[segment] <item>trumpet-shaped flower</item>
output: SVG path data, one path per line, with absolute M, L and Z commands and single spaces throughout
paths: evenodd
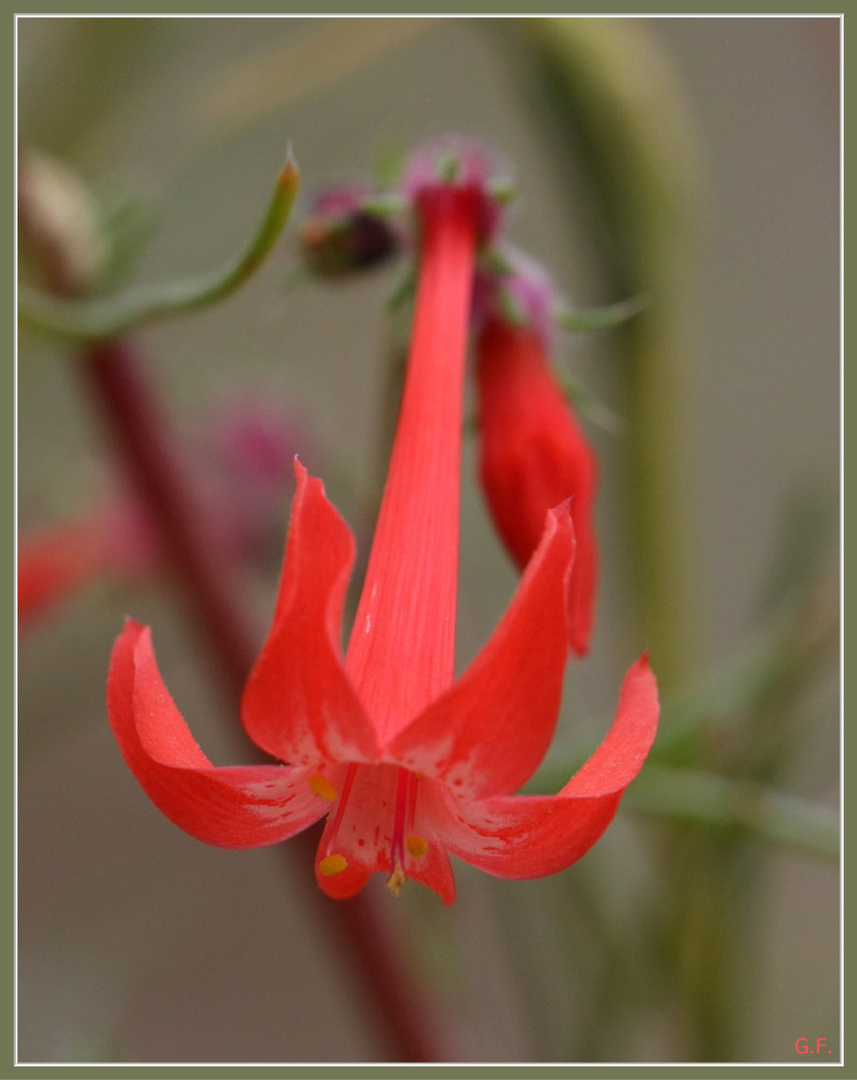
M 552 372 L 549 358 L 558 303 L 552 282 L 542 267 L 518 251 L 506 247 L 501 254 L 506 267 L 501 276 L 481 274 L 477 282 L 477 395 L 479 418 L 479 473 L 486 500 L 498 533 L 518 566 L 523 570 L 539 544 L 547 511 L 568 499 L 577 545 L 569 589 L 570 645 L 579 656 L 587 652 L 593 624 L 597 577 L 597 547 L 593 518 L 597 479 L 597 459 L 563 391 Z
M 542 335 L 532 326 L 515 326 L 499 315 L 490 317 L 480 334 L 477 347 L 477 376 L 479 419 L 479 469 L 481 482 L 494 523 L 509 552 L 521 568 L 526 566 L 541 539 L 547 510 L 568 499 L 577 548 L 569 585 L 570 643 L 578 656 L 587 652 L 593 624 L 597 576 L 597 548 L 593 519 L 598 460 L 550 368 Z
M 593 757 L 556 796 L 515 796 L 547 751 L 555 726 L 568 647 L 567 587 L 576 548 L 568 506 L 554 507 L 509 609 L 480 655 L 456 681 L 453 676 L 463 384 L 475 255 L 485 211 L 481 187 L 466 169 L 443 182 L 430 176 L 415 195 L 421 230 L 420 274 L 408 371 L 390 467 L 361 599 L 344 658 L 339 646 L 342 609 L 355 546 L 351 533 L 325 495 L 322 484 L 296 465 L 298 482 L 271 631 L 245 689 L 241 710 L 244 728 L 257 745 L 283 764 L 215 768 L 200 750 L 159 676 L 148 629 L 129 620 L 115 647 L 107 686 L 110 721 L 127 762 L 156 805 L 179 826 L 203 841 L 234 849 L 283 841 L 327 814 L 315 864 L 318 883 L 331 898 L 347 898 L 360 890 L 373 872 L 385 873 L 395 893 L 407 877 L 423 882 L 449 904 L 456 894 L 448 853 L 500 877 L 531 878 L 559 871 L 578 859 L 608 827 L 625 787 L 637 775 L 654 737 L 658 713 L 656 684 L 644 657 L 626 676 L 614 724 Z

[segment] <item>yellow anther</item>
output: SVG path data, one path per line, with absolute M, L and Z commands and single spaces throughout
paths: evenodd
M 329 781 L 322 774 L 318 773 L 310 777 L 309 784 L 312 790 L 321 797 L 331 802 L 336 800 L 337 796 L 337 791 Z
M 318 867 L 322 875 L 327 876 L 334 876 L 344 871 L 348 865 L 346 858 L 339 854 L 331 854 L 320 860 Z
M 409 854 L 414 858 L 419 859 L 426 855 L 428 848 L 428 843 L 426 839 L 417 835 L 409 835 L 406 840 L 406 847 Z

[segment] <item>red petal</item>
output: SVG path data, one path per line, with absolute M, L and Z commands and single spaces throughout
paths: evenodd
M 509 796 L 468 803 L 445 791 L 439 801 L 437 789 L 426 791 L 426 798 L 435 800 L 429 810 L 434 816 L 436 833 L 449 852 L 495 876 L 518 879 L 541 877 L 566 868 L 579 858 L 600 838 L 612 819 L 625 788 L 639 772 L 656 734 L 659 710 L 656 684 L 645 656 L 626 674 L 614 723 L 598 750 L 556 797 Z
M 479 339 L 477 368 L 480 424 L 480 477 L 495 525 L 509 551 L 521 568 L 525 567 L 542 534 L 546 512 L 569 498 L 578 548 L 569 590 L 570 642 L 577 655 L 587 652 L 593 624 L 597 570 L 597 549 L 593 523 L 597 459 L 560 387 L 553 377 L 537 331 L 514 327 L 495 317 L 488 324 Z
M 337 787 L 340 798 L 331 810 L 319 847 L 316 868 L 318 881 L 325 892 L 336 898 L 344 898 L 357 892 L 373 872 L 390 872 L 390 851 L 392 840 L 396 786 L 398 770 L 391 766 L 356 766 L 350 786 L 347 790 Z M 329 856 L 340 856 L 347 862 L 347 870 L 326 876 L 319 871 L 319 862 Z
M 418 882 L 434 891 L 446 906 L 452 905 L 456 897 L 456 889 L 453 871 L 447 854 L 442 844 L 433 838 L 431 832 L 428 839 L 428 849 L 423 857 L 409 860 L 407 867 L 407 878 Z
M 108 679 L 108 709 L 110 722 L 126 762 L 153 802 L 170 820 L 196 838 L 225 848 L 247 848 L 272 844 L 288 838 L 303 830 L 329 810 L 331 804 L 314 793 L 308 783 L 309 771 L 276 765 L 221 768 L 213 767 L 195 741 L 170 696 L 158 672 L 149 629 L 129 620 L 114 647 Z
M 567 583 L 575 552 L 573 529 L 566 507 L 550 512 L 541 545 L 529 565 L 508 611 L 482 652 L 452 688 L 415 719 L 387 748 L 387 757 L 416 772 L 443 782 L 464 798 L 482 798 L 514 792 L 532 775 L 546 752 L 552 738 L 560 705 L 567 650 Z
M 360 891 L 372 873 L 391 874 L 396 792 L 399 769 L 391 765 L 361 766 L 356 767 L 344 808 L 341 812 L 338 803 L 330 812 L 316 857 L 316 877 L 319 885 L 327 895 L 335 899 L 346 899 Z M 442 845 L 434 838 L 432 817 L 422 809 L 424 802 L 422 793 L 431 782 L 420 781 L 414 821 L 408 829 L 428 841 L 427 852 L 418 859 L 403 851 L 403 869 L 407 878 L 421 882 L 438 893 L 446 905 L 452 903 L 455 896 L 455 886 L 451 867 Z M 329 856 L 341 856 L 347 867 L 338 873 L 324 874 L 319 866 Z
M 242 700 L 242 718 L 246 731 L 257 744 L 278 759 L 297 765 L 309 765 L 319 761 L 372 761 L 379 757 L 374 730 L 344 668 L 338 640 L 344 599 L 354 552 L 354 538 L 325 495 L 323 485 L 296 462 L 297 488 L 292 513 L 285 560 L 271 632 L 247 683 Z

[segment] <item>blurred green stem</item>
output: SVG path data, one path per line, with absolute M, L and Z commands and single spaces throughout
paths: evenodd
M 837 811 L 802 798 L 776 791 L 748 780 L 724 776 L 700 770 L 677 769 L 649 764 L 629 789 L 623 801 L 624 808 L 643 815 L 665 817 L 727 830 L 777 844 L 794 851 L 834 862 L 839 859 L 839 824 Z

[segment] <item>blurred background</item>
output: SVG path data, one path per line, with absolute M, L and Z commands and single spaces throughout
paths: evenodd
M 564 768 L 563 750 L 606 730 L 624 670 L 648 646 L 672 720 L 703 730 L 685 759 L 666 742 L 660 768 L 679 768 L 703 769 L 765 783 L 829 820 L 838 805 L 839 173 L 839 21 L 834 18 L 675 18 L 553 21 L 513 19 L 18 18 L 19 145 L 63 160 L 111 206 L 134 197 L 133 228 L 152 226 L 133 278 L 146 281 L 209 269 L 240 248 L 255 228 L 290 141 L 302 172 L 297 221 L 324 182 L 377 171 L 426 137 L 455 130 L 483 139 L 512 163 L 518 193 L 508 229 L 516 244 L 544 263 L 575 306 L 607 304 L 640 287 L 654 293 L 651 320 L 638 332 L 562 336 L 555 360 L 599 400 L 586 423 L 601 460 L 601 592 L 592 655 L 571 667 L 552 767 Z M 104 685 L 110 649 L 126 614 L 152 625 L 163 677 L 206 752 L 217 764 L 235 763 L 235 724 L 165 575 L 148 573 L 144 550 L 138 572 L 94 580 L 20 631 L 18 650 L 18 1058 L 23 1062 L 318 1062 L 386 1060 L 336 951 L 320 932 L 278 849 L 233 853 L 204 847 L 155 811 L 123 763 L 105 719 Z M 451 1061 L 797 1061 L 795 1039 L 823 1037 L 839 1053 L 839 879 L 836 858 L 746 829 L 689 822 L 687 806 L 661 806 L 651 783 L 579 865 L 546 882 L 500 883 L 456 863 L 459 900 L 450 910 L 414 883 L 395 901 L 373 880 L 380 907 L 430 998 Z M 220 505 L 247 495 L 229 425 L 263 425 L 277 454 L 301 452 L 367 548 L 384 444 L 389 332 L 384 305 L 399 276 L 395 266 L 340 283 L 301 281 L 292 225 L 268 263 L 238 294 L 213 309 L 154 325 L 134 334 L 168 414 Z M 20 334 L 18 366 L 19 534 L 126 506 L 128 493 L 69 347 L 31 331 Z M 495 537 L 474 481 L 472 439 L 466 444 L 458 639 L 462 666 L 475 654 L 508 604 L 517 576 Z M 260 641 L 270 614 L 291 495 L 290 470 L 274 471 L 240 575 Z M 782 623 L 804 667 L 778 652 L 774 684 L 754 695 L 755 658 Z M 670 512 L 642 542 L 640 496 L 668 490 Z M 706 999 L 704 956 L 736 959 Z M 663 543 L 675 544 L 657 578 L 636 556 Z M 661 457 L 644 449 L 652 428 L 663 434 Z

